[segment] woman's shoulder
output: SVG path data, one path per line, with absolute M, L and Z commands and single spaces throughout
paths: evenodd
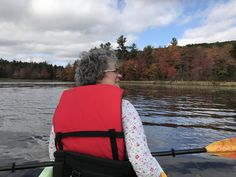
M 125 99 L 122 99 L 122 109 L 125 110 L 135 110 L 135 108 L 131 102 Z
M 125 100 L 127 99 L 122 99 L 122 106 L 133 105 L 129 102 L 131 101 Z

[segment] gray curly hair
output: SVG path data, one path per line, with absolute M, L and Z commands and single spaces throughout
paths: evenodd
M 110 62 L 114 62 L 115 60 L 116 64 L 118 61 L 114 51 L 109 49 L 93 49 L 88 52 L 82 52 L 80 59 L 81 60 L 77 60 L 75 71 L 75 79 L 76 85 L 80 86 L 83 85 L 91 85 L 95 84 L 104 77 L 105 73 L 104 72 L 108 67 Z

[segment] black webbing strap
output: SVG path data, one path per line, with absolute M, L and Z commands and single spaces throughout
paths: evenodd
M 55 144 L 56 148 L 61 149 L 59 150 L 63 150 L 62 137 L 62 133 L 57 133 L 55 137 Z
M 116 138 L 116 134 L 115 129 L 109 129 L 109 131 L 108 131 L 110 136 L 108 137 L 110 137 L 110 141 L 112 152 L 113 160 L 119 160 L 118 155 L 118 150 Z
M 60 149 L 61 150 L 63 150 L 63 146 L 62 141 L 63 138 L 72 137 L 106 137 L 110 138 L 110 142 L 112 151 L 113 160 L 118 160 L 118 150 L 116 138 L 124 138 L 124 133 L 122 132 L 116 132 L 115 129 L 110 129 L 107 131 L 86 131 L 70 132 L 60 133 L 56 133 L 55 142 L 56 147 Z
M 116 132 L 115 129 L 109 129 L 109 131 L 84 131 L 72 132 L 58 133 L 56 134 L 60 134 L 60 138 L 62 139 L 68 137 L 110 137 L 110 130 L 114 130 L 115 136 L 117 138 L 124 138 L 124 136 L 123 132 Z

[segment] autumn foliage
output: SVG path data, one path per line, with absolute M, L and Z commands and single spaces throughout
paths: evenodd
M 183 47 L 171 45 L 172 46 L 161 48 L 153 48 L 149 47 L 139 52 L 135 58 L 129 58 L 123 59 L 122 64 L 122 68 L 124 80 L 193 80 L 200 81 L 213 80 L 232 81 L 236 81 L 236 57 L 235 59 L 236 41 L 219 43 L 207 44 L 200 44 L 184 46 Z
M 173 38 L 170 46 L 166 47 L 153 48 L 152 46 L 148 45 L 142 51 L 138 50 L 136 44 L 132 44 L 131 46 L 125 46 L 126 38 L 122 36 L 117 39 L 118 46 L 116 52 L 119 59 L 122 64 L 121 69 L 123 80 L 171 80 L 217 81 L 236 81 L 236 41 L 206 44 L 199 44 L 183 46 L 181 47 L 177 45 L 177 39 Z M 34 79 L 45 79 L 67 81 L 74 81 L 75 64 L 69 64 L 65 67 L 61 66 L 52 65 L 45 62 L 40 63 L 30 62 L 30 63 L 18 61 L 8 61 L 0 58 L 0 78 L 11 78 Z M 100 48 L 111 49 L 112 47 L 110 42 L 100 45 Z

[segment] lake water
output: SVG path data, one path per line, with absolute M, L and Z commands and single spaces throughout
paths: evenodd
M 125 90 L 125 99 L 127 99 L 135 106 L 139 113 L 143 122 L 149 146 L 152 151 L 160 151 L 164 150 L 202 147 L 214 141 L 236 136 L 236 90 L 208 89 L 181 89 L 151 86 L 122 85 Z M 39 161 L 48 160 L 48 142 L 52 116 L 60 97 L 61 93 L 71 86 L 58 86 L 45 84 L 41 85 L 34 84 L 26 85 L 0 85 L 0 165 L 12 162 Z M 204 170 L 200 164 L 204 165 L 207 159 L 208 165 L 211 164 L 208 168 L 206 174 L 220 164 L 228 167 L 223 169 L 231 170 L 236 175 L 236 170 L 235 161 L 209 155 L 205 154 L 190 155 L 181 157 L 163 157 L 159 158 L 160 162 L 167 171 L 169 171 L 169 176 L 174 176 L 179 173 L 181 176 L 195 174 L 199 175 Z M 186 172 L 179 168 L 180 161 L 187 164 L 194 163 L 192 167 L 193 171 Z M 215 168 L 214 176 L 221 176 L 226 172 L 223 170 L 217 171 Z M 195 161 L 190 159 L 197 159 Z

